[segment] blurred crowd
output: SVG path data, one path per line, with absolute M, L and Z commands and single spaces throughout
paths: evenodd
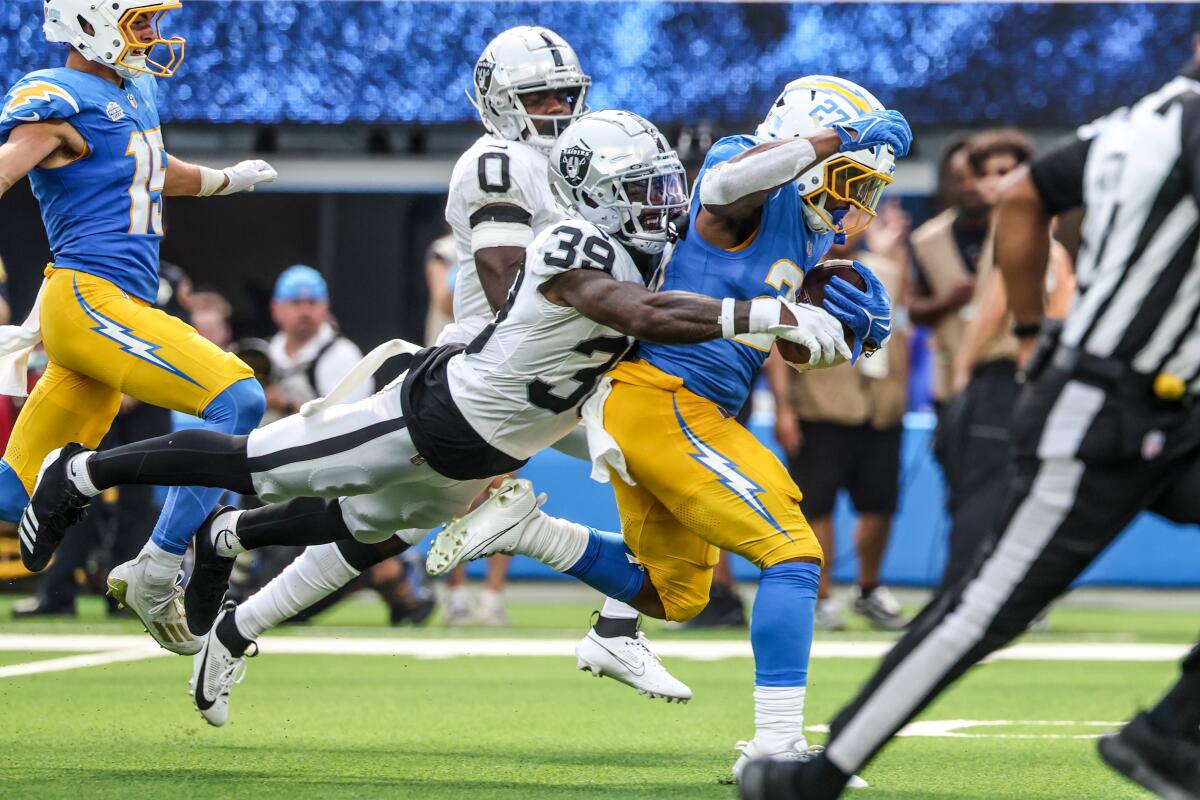
M 937 191 L 925 220 L 916 229 L 900 200 L 889 200 L 866 232 L 834 247 L 829 258 L 862 260 L 879 275 L 893 297 L 895 328 L 889 347 L 856 364 L 802 374 L 777 357 L 768 360 L 761 380 L 770 391 L 757 392 L 738 419 L 771 418 L 779 452 L 803 493 L 802 508 L 827 553 L 816 620 L 822 629 L 843 629 L 851 612 L 881 629 L 897 630 L 908 623 L 880 576 L 904 482 L 901 453 L 905 416 L 910 411 L 931 410 L 938 420 L 932 450 L 944 474 L 948 523 L 945 583 L 969 568 L 1007 483 L 995 478 L 1007 468 L 1008 426 L 1018 392 L 1018 342 L 1012 335 L 1003 284 L 993 264 L 993 209 L 1005 176 L 1032 158 L 1032 140 L 1016 129 L 994 129 L 952 141 L 940 160 Z M 235 338 L 231 301 L 211 289 L 196 290 L 181 268 L 164 263 L 158 305 L 190 322 L 204 337 L 238 354 L 254 369 L 268 396 L 267 422 L 297 411 L 306 401 L 328 393 L 363 354 L 360 346 L 340 333 L 331 311 L 328 285 L 318 269 L 298 264 L 280 271 L 268 309 L 276 332 L 268 338 Z M 13 615 L 74 615 L 79 594 L 101 591 L 108 566 L 133 557 L 150 530 L 163 497 L 152 489 L 128 487 L 105 494 L 97 512 L 71 531 L 32 596 L 14 605 Z M 390 624 L 425 624 L 435 607 L 435 595 L 416 550 L 379 564 L 342 593 L 307 611 L 301 621 L 324 611 L 348 593 L 368 589 L 380 598 Z M 440 594 L 445 625 L 508 625 L 504 599 L 508 557 L 495 557 L 488 564 L 484 584 L 473 593 L 460 569 Z M 431 345 L 451 318 L 457 265 L 453 238 L 447 233 L 429 244 L 424 266 L 428 296 L 424 343 Z M 193 418 L 126 400 L 103 447 L 195 425 Z M 726 559 L 716 570 L 709 606 L 689 626 L 745 626 L 745 607 Z M 278 573 L 299 553 L 299 548 L 271 548 L 242 555 L 234 572 L 232 592 L 243 598 Z M 1055 242 L 1045 290 L 1050 317 L 1063 317 L 1075 289 L 1070 248 Z M 839 549 L 834 513 L 843 494 L 854 511 L 856 529 L 842 533 L 857 559 L 856 581 L 841 597 L 833 585 L 835 560 L 850 548 Z M 696 168 L 712 139 L 705 130 L 685 130 L 677 146 Z M 20 401 L 0 397 L 0 444 L 7 437 Z M 0 552 L 0 580 L 23 577 L 14 552 Z M 0 282 L 0 324 L 11 314 Z M 240 496 L 226 501 L 249 508 L 257 499 Z M 45 359 L 32 361 L 31 384 Z M 1071 231 L 1058 231 L 1059 240 L 1071 243 Z

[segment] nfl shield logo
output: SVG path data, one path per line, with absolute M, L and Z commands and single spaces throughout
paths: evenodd
M 582 183 L 587 174 L 592 156 L 592 151 L 581 146 L 572 146 L 564 149 L 560 156 L 560 172 L 570 186 L 577 187 Z
M 474 73 L 474 80 L 480 94 L 486 94 L 490 85 L 495 66 L 494 62 L 484 61 L 476 65 Z
M 133 93 L 127 93 L 127 98 L 130 104 L 133 109 L 137 109 L 138 106 L 137 101 Z

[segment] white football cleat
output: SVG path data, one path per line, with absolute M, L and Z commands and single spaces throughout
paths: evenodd
M 736 748 L 740 754 L 732 769 L 735 782 L 740 782 L 742 771 L 750 761 L 761 759 L 797 761 L 808 761 L 823 752 L 824 748 L 818 745 L 810 746 L 802 735 L 782 750 L 771 752 L 756 740 L 736 742 Z M 851 775 L 845 787 L 854 789 L 869 788 L 869 784 L 859 776 Z
M 192 635 L 187 625 L 182 598 L 184 590 L 176 580 L 167 586 L 149 582 L 145 578 L 146 567 L 149 561 L 149 554 L 142 553 L 132 560 L 119 565 L 111 570 L 107 578 L 108 595 L 135 614 L 143 624 L 147 632 L 165 649 L 181 655 L 193 655 L 200 651 L 202 643 Z
M 526 479 L 505 478 L 491 497 L 471 512 L 445 526 L 435 539 L 427 556 L 426 569 L 431 576 L 439 576 L 447 573 L 460 564 L 499 553 L 513 553 L 528 523 L 536 518 L 539 507 L 545 498 L 536 496 L 532 484 Z
M 242 682 L 246 671 L 246 657 L 257 654 L 257 645 L 253 643 L 242 656 L 235 656 L 217 634 L 218 627 L 227 614 L 233 613 L 236 607 L 232 602 L 228 602 L 203 640 L 203 648 L 195 655 L 189 690 L 195 707 L 211 726 L 222 727 L 228 720 L 230 694 L 233 686 Z
M 607 676 L 626 684 L 652 699 L 662 698 L 669 702 L 687 703 L 693 696 L 690 688 L 670 674 L 650 647 L 645 635 L 639 630 L 635 636 L 600 637 L 593 628 L 576 646 L 577 668 L 583 671 L 588 671 L 597 677 Z

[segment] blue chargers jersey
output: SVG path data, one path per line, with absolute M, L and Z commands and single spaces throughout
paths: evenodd
M 805 224 L 802 198 L 794 182 L 775 191 L 764 205 L 759 226 L 749 243 L 735 250 L 723 250 L 704 241 L 694 226 L 700 208 L 699 189 L 707 170 L 763 142 L 754 136 L 739 135 L 720 139 L 710 150 L 698 176 L 689 209 L 690 222 L 687 236 L 675 245 L 663 267 L 661 291 L 687 291 L 718 298 L 731 297 L 739 301 L 763 297 L 780 297 L 793 301 L 807 270 L 821 261 L 833 241 L 833 233 L 814 234 Z M 686 388 L 736 414 L 745 402 L 754 379 L 774 342 L 770 335 L 746 336 L 685 345 L 640 344 L 635 355 L 665 372 L 683 379 Z
M 156 105 L 157 81 L 149 75 L 125 80 L 122 87 L 96 76 L 63 67 L 31 72 L 16 82 L 4 97 L 0 113 L 0 145 L 21 124 L 54 119 L 67 121 L 87 142 L 87 152 L 69 165 L 51 169 L 34 168 L 29 177 L 40 208 L 56 267 L 74 269 L 104 278 L 135 297 L 154 303 L 158 289 L 159 246 L 162 235 L 162 190 L 165 182 L 167 162 Z

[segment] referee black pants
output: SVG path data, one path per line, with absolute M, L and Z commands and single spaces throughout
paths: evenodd
M 900 729 L 968 668 L 1021 633 L 1046 606 L 1060 595 L 1141 510 L 1150 509 L 1178 522 L 1200 522 L 1200 408 L 1157 403 L 1143 387 L 1102 386 L 1054 369 L 1045 372 L 1018 402 L 1013 428 L 1015 468 L 1004 507 L 972 570 L 924 609 L 856 698 L 835 719 L 826 753 L 831 763 L 846 774 L 855 773 Z

